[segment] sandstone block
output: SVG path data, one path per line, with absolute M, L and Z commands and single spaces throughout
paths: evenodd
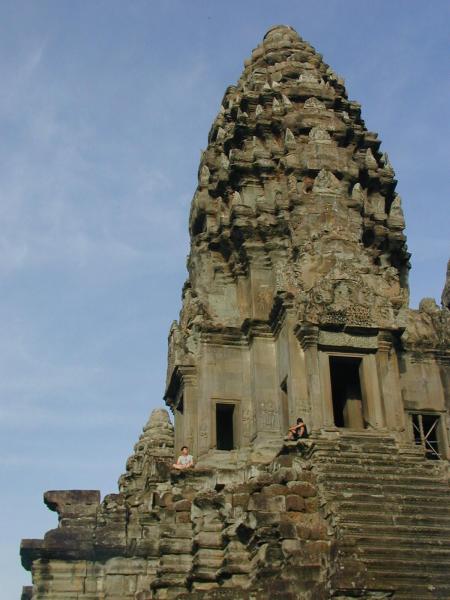
M 232 506 L 235 507 L 239 506 L 243 507 L 247 507 L 249 501 L 250 495 L 249 493 L 234 493 L 232 497 Z
M 276 496 L 285 495 L 288 491 L 286 487 L 286 486 L 279 484 L 272 484 L 262 489 L 262 493 L 267 496 Z
M 202 531 L 195 536 L 195 541 L 197 545 L 203 548 L 223 548 L 223 535 L 218 532 L 206 532 Z
M 289 511 L 303 511 L 305 508 L 305 500 L 301 497 L 297 495 L 288 495 L 285 500 L 286 504 L 286 510 Z
M 250 498 L 248 506 L 248 510 L 267 511 L 284 511 L 286 507 L 285 502 L 284 496 L 267 496 L 262 493 L 254 493 Z
M 316 496 L 317 492 L 315 486 L 308 482 L 304 481 L 291 481 L 286 484 L 291 494 L 296 494 L 305 498 Z
M 183 499 L 173 503 L 175 504 L 173 506 L 175 510 L 175 511 L 179 512 L 186 511 L 190 512 L 191 508 L 191 501 L 186 499 Z

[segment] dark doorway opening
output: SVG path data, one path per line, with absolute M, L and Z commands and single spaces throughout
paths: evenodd
M 336 427 L 341 427 L 357 429 L 361 429 L 365 428 L 365 423 L 363 413 L 363 403 L 360 379 L 360 374 L 361 358 L 351 357 L 329 356 L 334 420 Z
M 216 404 L 216 429 L 217 449 L 222 450 L 232 450 L 234 447 L 234 411 L 235 407 L 234 404 Z
M 287 433 L 289 426 L 289 412 L 288 397 L 287 376 L 280 385 L 281 395 L 281 403 L 282 425 L 282 431 Z

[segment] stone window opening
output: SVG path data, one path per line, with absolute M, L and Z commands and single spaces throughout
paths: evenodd
M 367 425 L 364 418 L 364 408 L 360 374 L 362 363 L 361 357 L 338 356 L 330 356 L 329 361 L 334 422 L 337 427 L 356 429 L 365 429 Z
M 426 459 L 435 460 L 441 460 L 441 455 L 439 437 L 440 416 L 435 414 L 419 413 L 411 413 L 413 435 L 415 444 L 423 447 Z
M 229 451 L 235 449 L 235 429 L 234 425 L 235 417 L 235 405 L 231 403 L 216 403 L 216 446 L 218 450 L 224 450 Z

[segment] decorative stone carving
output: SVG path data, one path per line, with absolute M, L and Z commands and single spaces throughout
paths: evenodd
M 309 136 L 310 140 L 317 142 L 330 142 L 331 140 L 330 136 L 327 131 L 319 127 L 313 127 L 310 131 Z
M 304 104 L 304 109 L 306 109 L 312 112 L 321 112 L 326 110 L 326 108 L 325 104 L 315 97 L 311 97 L 306 100 Z

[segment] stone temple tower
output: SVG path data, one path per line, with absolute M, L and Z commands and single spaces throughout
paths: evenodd
M 190 216 L 191 245 L 181 314 L 171 327 L 165 400 L 174 415 L 174 432 L 165 410 L 154 411 L 119 482 L 119 492 L 100 500 L 98 491 L 54 491 L 45 493 L 45 503 L 59 514 L 59 526 L 40 540 L 23 540 L 21 552 L 24 566 L 32 570 L 34 587 L 24 589 L 23 598 L 61 600 L 147 600 L 155 598 L 244 599 L 450 598 L 450 495 L 448 482 L 450 383 L 448 372 L 450 317 L 447 282 L 442 308 L 425 298 L 417 311 L 408 308 L 409 256 L 403 231 L 405 224 L 392 166 L 376 134 L 366 129 L 357 103 L 348 99 L 343 81 L 290 26 L 273 27 L 252 54 L 237 85 L 228 87 L 201 159 Z M 187 443 L 196 460 L 196 468 L 182 473 L 171 469 L 175 451 Z M 285 441 L 288 426 L 300 416 L 311 434 L 307 440 Z

